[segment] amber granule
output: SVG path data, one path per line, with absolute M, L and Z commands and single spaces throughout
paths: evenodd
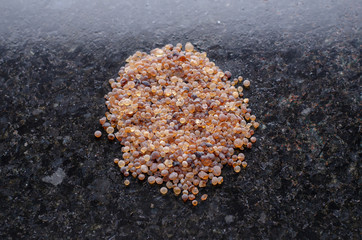
M 101 131 L 95 131 L 94 135 L 96 135 L 94 136 L 98 138 L 101 137 L 102 134 Z
M 249 87 L 251 82 L 240 77 L 231 79 L 232 75 L 229 71 L 224 72 L 207 58 L 206 52 L 197 52 L 191 42 L 186 44 L 183 52 L 181 43 L 174 46 L 169 44 L 161 48 L 154 49 L 149 54 L 138 51 L 127 59 L 127 64 L 119 70 L 119 77 L 109 80 L 112 90 L 105 97 L 108 110 L 105 115 L 99 121 L 106 132 L 109 140 L 117 139 L 121 144 L 121 153 L 114 161 L 119 167 L 122 174 L 127 177 L 131 175 L 140 180 L 146 180 L 150 184 L 161 185 L 160 191 L 163 195 L 168 193 L 168 189 L 184 201 L 190 200 L 195 207 L 199 203 L 196 198 L 205 186 L 223 184 L 222 169 L 227 164 L 234 168 L 234 172 L 239 172 L 247 166 L 244 154 L 239 152 L 247 148 L 251 148 L 256 141 L 254 130 L 260 126 L 249 107 L 249 99 L 244 97 L 243 87 Z M 207 195 L 203 194 L 199 200 L 203 201 L 207 199 Z M 94 135 L 99 138 L 102 132 L 96 131 Z M 129 185 L 129 180 L 124 180 L 125 185 Z

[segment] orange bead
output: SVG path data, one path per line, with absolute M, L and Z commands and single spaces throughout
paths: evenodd
M 98 138 L 100 138 L 102 134 L 100 131 L 95 131 L 94 136 Z

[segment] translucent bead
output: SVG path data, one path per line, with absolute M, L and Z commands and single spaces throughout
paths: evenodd
M 243 141 L 240 139 L 235 139 L 234 142 L 234 146 L 238 148 L 242 147 L 243 145 Z
M 107 133 L 110 134 L 114 132 L 114 128 L 112 127 L 108 127 L 106 130 Z
M 168 191 L 169 190 L 165 187 L 161 187 L 161 188 L 160 190 L 161 194 L 165 195 Z
M 121 160 L 119 160 L 118 163 L 118 165 L 120 168 L 125 166 L 125 161 Z
M 153 176 L 149 176 L 148 179 L 147 179 L 150 184 L 154 184 L 155 182 L 155 177 Z
M 141 165 L 141 167 L 140 168 L 143 173 L 147 173 L 148 171 L 148 167 L 145 165 Z
M 204 201 L 207 199 L 208 195 L 206 194 L 204 194 L 201 196 L 201 200 Z
M 100 131 L 95 131 L 94 136 L 98 138 L 100 138 L 102 134 Z
M 186 52 L 192 52 L 194 50 L 194 46 L 189 42 L 188 41 L 185 45 L 185 48 Z
M 173 190 L 175 195 L 179 195 L 181 193 L 181 189 L 178 187 L 174 187 Z
M 184 202 L 186 202 L 188 199 L 188 195 L 187 194 L 183 194 L 182 197 L 181 197 Z
M 214 166 L 213 168 L 213 172 L 215 176 L 220 176 L 221 172 L 221 170 L 220 166 Z

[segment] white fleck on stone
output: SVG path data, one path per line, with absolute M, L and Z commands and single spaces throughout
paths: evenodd
M 225 216 L 225 220 L 227 224 L 229 224 L 233 222 L 234 220 L 234 216 L 230 215 L 226 215 L 228 216 Z
M 44 177 L 43 176 L 42 181 L 53 184 L 55 186 L 56 186 L 62 183 L 63 179 L 67 176 L 62 168 L 58 168 L 56 172 L 49 176 Z
M 71 142 L 72 138 L 69 136 L 65 136 L 63 139 L 63 144 L 66 145 L 67 145 Z
M 308 108 L 304 109 L 301 113 L 303 116 L 305 116 L 309 114 L 312 110 L 311 108 Z
M 37 116 L 43 112 L 44 111 L 40 109 L 36 109 L 32 111 L 32 114 L 35 116 Z
M 258 221 L 263 224 L 266 222 L 266 214 L 263 212 L 262 212 Z

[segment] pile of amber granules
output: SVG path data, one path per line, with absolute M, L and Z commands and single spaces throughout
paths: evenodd
M 235 153 L 235 149 L 251 148 L 256 139 L 253 135 L 259 124 L 248 106 L 249 98 L 243 98 L 243 86 L 235 87 L 238 82 L 243 82 L 244 87 L 249 87 L 251 82 L 240 77 L 230 80 L 231 73 L 222 71 L 209 60 L 204 52 L 197 52 L 191 43 L 186 43 L 184 52 L 180 43 L 175 46 L 169 45 L 152 50 L 150 54 L 138 52 L 128 58 L 125 66 L 120 69 L 118 78 L 108 80 L 113 90 L 105 96 L 107 106 L 109 110 L 100 121 L 110 140 L 117 139 L 122 145 L 122 154 L 113 161 L 119 166 L 122 174 L 126 177 L 130 175 L 141 180 L 147 180 L 149 184 L 156 184 L 161 185 L 160 192 L 165 195 L 169 190 L 180 196 L 185 201 L 190 200 L 194 206 L 198 204 L 196 197 L 201 189 L 209 183 L 213 185 L 221 184 L 223 180 L 221 173 L 223 166 L 227 164 L 233 167 L 234 171 L 238 172 L 247 166 L 243 153 Z M 204 194 L 199 199 L 206 200 L 208 195 Z M 100 137 L 102 132 L 96 131 L 95 136 Z M 131 182 L 127 179 L 123 182 L 127 185 Z

